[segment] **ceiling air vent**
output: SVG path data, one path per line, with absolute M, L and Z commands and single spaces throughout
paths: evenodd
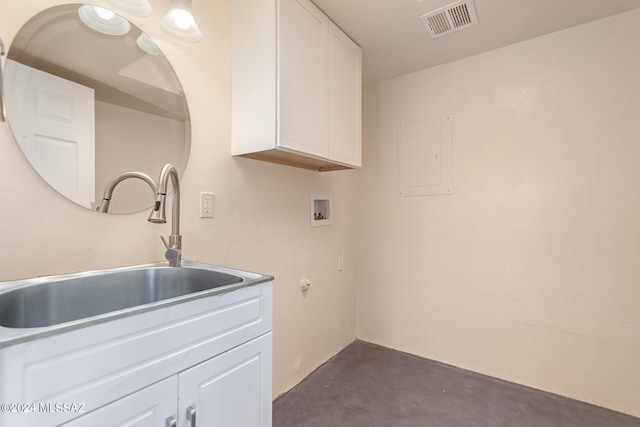
M 439 9 L 427 13 L 420 16 L 424 24 L 430 35 L 434 39 L 445 35 L 477 24 L 478 22 L 473 0 L 461 0 Z

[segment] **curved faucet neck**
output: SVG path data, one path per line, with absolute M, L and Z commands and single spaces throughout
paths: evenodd
M 148 184 L 151 188 L 155 197 L 158 192 L 158 187 L 154 180 L 148 175 L 144 173 L 135 171 L 129 171 L 127 172 L 123 172 L 113 177 L 106 185 L 102 201 L 96 210 L 102 213 L 107 213 L 109 208 L 110 202 L 112 198 L 115 187 L 121 182 L 130 178 L 136 178 L 142 180 Z
M 171 178 L 173 194 L 172 195 L 172 211 L 171 234 L 173 236 L 180 236 L 180 188 L 178 171 L 172 164 L 166 164 L 162 170 L 158 182 L 158 197 L 167 195 L 167 189 L 169 177 Z

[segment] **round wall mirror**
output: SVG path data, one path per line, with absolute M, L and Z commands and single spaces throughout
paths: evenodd
M 9 123 L 16 140 L 34 170 L 55 190 L 78 205 L 95 210 L 100 203 L 107 183 L 122 172 L 134 171 L 149 175 L 156 180 L 165 163 L 172 163 L 182 175 L 187 163 L 190 149 L 191 131 L 189 111 L 182 87 L 171 65 L 155 43 L 137 27 L 110 10 L 86 5 L 75 4 L 57 6 L 43 11 L 27 22 L 16 36 L 8 52 L 5 69 L 6 109 Z M 150 185 L 140 179 L 126 179 L 115 188 L 109 209 L 109 213 L 130 213 L 153 206 L 154 199 Z

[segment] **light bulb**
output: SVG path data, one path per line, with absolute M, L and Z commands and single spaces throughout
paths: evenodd
M 104 8 L 87 5 L 83 5 L 78 8 L 78 13 L 81 21 L 90 28 L 101 33 L 114 36 L 120 36 L 128 33 L 131 27 L 130 23 L 125 19 L 114 12 Z
M 191 27 L 195 22 L 193 16 L 189 12 L 182 10 L 174 10 L 172 14 L 171 18 L 176 26 L 181 30 L 185 30 Z
M 163 29 L 182 41 L 195 42 L 202 40 L 202 34 L 200 31 L 191 11 L 191 0 L 171 0 L 169 11 L 162 22 Z
M 94 8 L 98 16 L 102 19 L 106 20 L 106 21 L 110 20 L 115 16 L 115 12 L 112 11 L 107 9 L 95 6 L 94 7 Z

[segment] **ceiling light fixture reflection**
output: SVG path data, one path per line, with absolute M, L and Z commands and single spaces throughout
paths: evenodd
M 120 36 L 128 33 L 131 27 L 129 22 L 125 19 L 111 11 L 104 8 L 88 5 L 83 5 L 78 10 L 79 17 L 83 23 L 92 29 L 103 34 L 115 36 Z
M 123 11 L 136 16 L 148 16 L 152 14 L 153 9 L 151 5 L 148 0 L 108 0 L 108 2 Z
M 94 7 L 95 11 L 100 19 L 105 20 L 103 21 L 108 21 L 112 20 L 115 16 L 115 12 L 112 11 L 108 9 L 98 7 Z
M 164 18 L 161 25 L 164 30 L 165 30 L 175 37 L 187 42 L 197 42 L 202 40 L 203 36 L 192 14 L 191 0 L 172 0 L 167 14 Z
M 141 33 L 137 40 L 137 45 L 145 52 L 152 55 L 157 56 L 164 55 L 160 49 L 154 41 L 145 33 Z

